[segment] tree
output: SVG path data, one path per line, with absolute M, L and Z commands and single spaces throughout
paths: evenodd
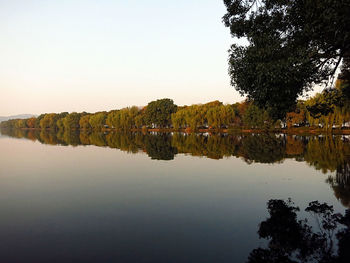
M 234 123 L 236 115 L 235 108 L 234 106 L 228 104 L 220 107 L 221 109 L 221 113 L 222 123 L 227 127 L 228 127 Z
M 202 108 L 204 107 L 201 105 L 191 105 L 185 109 L 185 116 L 184 116 L 186 124 L 190 127 L 192 131 L 198 130 L 197 129 L 197 127 L 204 124 L 203 123 L 205 118 L 205 113 L 203 114 Z
M 69 114 L 64 118 L 62 120 L 64 127 L 64 128 L 66 131 L 75 130 L 80 128 L 79 123 L 81 115 L 81 113 L 79 113 L 73 112 Z
M 221 115 L 221 106 L 210 107 L 206 114 L 206 116 L 208 123 L 209 127 L 211 127 L 219 129 L 221 128 L 221 126 L 223 119 Z
M 299 95 L 312 88 L 313 84 L 321 83 L 333 77 L 342 59 L 349 55 L 350 47 L 350 5 L 348 0 L 260 0 L 223 0 L 228 10 L 223 19 L 226 26 L 230 28 L 231 35 L 236 38 L 244 38 L 249 43 L 240 45 L 236 44 L 232 45 L 229 54 L 229 72 L 232 84 L 241 94 L 245 94 L 256 102 L 260 107 L 269 108 L 274 118 L 283 118 L 285 113 L 293 108 Z
M 138 128 L 142 127 L 145 123 L 144 120 L 144 116 L 141 114 L 140 114 L 136 116 L 134 120 L 135 122 L 135 126 Z
M 304 125 L 306 120 L 306 116 L 305 107 L 301 101 L 300 103 L 298 103 L 296 108 L 294 111 L 286 113 L 286 119 L 287 127 L 290 128 L 294 127 L 294 125 Z
M 126 116 L 127 122 L 127 124 L 126 128 L 131 129 L 129 128 L 133 128 L 137 126 L 136 123 L 136 119 L 138 115 L 139 117 L 140 112 L 139 108 L 137 106 L 133 106 L 125 109 Z M 141 123 L 139 119 L 137 119 L 139 125 Z
M 106 124 L 111 128 L 119 128 L 120 125 L 119 110 L 114 110 L 110 111 L 107 115 L 106 120 Z
M 40 128 L 40 124 L 41 118 L 42 120 L 45 116 L 45 114 L 41 114 L 36 118 L 35 122 L 35 126 L 33 127 L 38 128 Z
M 165 98 L 167 99 L 161 99 L 148 103 L 147 107 L 145 111 L 145 117 L 147 124 L 151 125 L 154 124 L 160 127 L 168 127 L 171 123 L 171 114 L 176 112 L 178 107 L 174 104 L 173 100 L 169 99 Z
M 186 110 L 187 112 L 186 107 L 181 109 L 179 109 L 175 114 L 174 112 L 171 116 L 171 121 L 174 129 L 177 130 L 185 126 L 185 120 Z
M 91 126 L 89 122 L 90 118 L 91 115 L 89 114 L 82 116 L 79 121 L 79 125 L 81 129 L 86 130 L 92 129 L 91 128 Z
M 350 99 L 350 57 L 349 53 L 344 57 L 343 61 L 340 74 L 338 75 L 339 85 L 343 92 L 346 96 L 347 99 Z
M 105 112 L 100 112 L 90 115 L 89 122 L 89 123 L 93 129 L 102 129 L 104 127 L 106 118 L 107 117 L 107 113 Z
M 25 128 L 27 127 L 26 123 L 26 119 L 17 119 L 15 123 L 15 128 Z
M 54 113 L 49 113 L 51 114 L 45 114 L 44 119 L 43 117 L 40 121 L 40 128 L 43 129 L 57 129 L 57 120 L 59 119 L 59 115 Z
M 35 126 L 35 124 L 36 118 L 34 117 L 27 119 L 26 124 L 28 128 L 34 128 Z
M 265 123 L 270 121 L 270 117 L 269 117 L 267 112 L 263 110 L 253 103 L 251 103 L 246 110 L 243 116 L 243 118 L 244 124 L 250 128 L 263 128 Z
M 339 213 L 335 213 L 333 206 L 317 201 L 310 202 L 305 211 L 309 213 L 316 221 L 315 226 L 310 225 L 307 219 L 298 220 L 298 213 L 301 209 L 294 205 L 293 201 L 276 200 L 270 199 L 267 205 L 269 216 L 266 220 L 260 223 L 258 233 L 260 238 L 268 240 L 267 248 L 260 247 L 253 249 L 249 255 L 247 262 L 252 263 L 309 263 L 314 262 L 333 263 L 348 262 L 350 254 L 348 249 L 350 242 L 350 210 L 346 210 L 345 215 Z
M 64 130 L 64 125 L 63 121 L 65 117 L 70 113 L 67 112 L 62 112 L 58 114 L 58 118 L 56 122 L 56 128 L 59 130 Z
M 146 124 L 145 117 L 145 113 L 146 107 L 141 107 L 143 108 L 138 109 L 138 114 L 135 118 L 135 125 L 137 128 L 144 127 Z

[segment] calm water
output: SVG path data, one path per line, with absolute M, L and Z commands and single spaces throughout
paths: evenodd
M 245 262 L 253 249 L 266 246 L 266 241 L 257 235 L 259 223 L 268 217 L 266 206 L 267 200 L 291 198 L 303 211 L 310 201 L 317 200 L 333 205 L 336 211 L 343 213 L 350 204 L 350 182 L 349 177 L 350 143 L 347 137 L 301 137 L 277 135 L 213 135 L 155 134 L 49 133 L 34 131 L 2 132 L 0 139 L 0 262 Z M 308 216 L 306 212 L 300 212 L 301 217 Z

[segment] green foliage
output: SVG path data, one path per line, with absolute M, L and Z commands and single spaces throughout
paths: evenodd
M 258 128 L 262 129 L 267 130 L 274 126 L 274 122 L 275 122 L 269 115 L 268 111 L 264 110 L 263 110 L 253 103 L 251 103 L 246 110 L 243 116 L 243 121 L 244 125 L 248 128 Z
M 94 129 L 100 129 L 104 128 L 106 117 L 107 119 L 107 113 L 105 112 L 100 112 L 90 115 L 90 116 L 88 121 L 93 130 Z
M 341 59 L 349 55 L 350 47 L 350 31 L 349 27 L 350 21 L 350 6 L 347 0 L 305 0 L 279 1 L 264 0 L 260 1 L 252 0 L 223 0 L 228 10 L 223 19 L 226 26 L 230 28 L 231 35 L 236 38 L 243 38 L 248 41 L 248 45 L 232 45 L 229 55 L 229 72 L 232 84 L 241 94 L 245 94 L 259 106 L 265 108 L 270 108 L 270 114 L 275 118 L 283 118 L 286 112 L 292 110 L 299 95 L 311 88 L 313 84 L 322 82 L 334 76 L 336 69 L 340 63 Z
M 148 125 L 155 125 L 159 127 L 169 127 L 171 123 L 171 114 L 176 112 L 177 111 L 177 107 L 171 99 L 158 99 L 160 100 L 153 101 L 149 103 L 148 103 L 147 107 L 145 111 L 145 119 Z
M 184 117 L 185 122 L 190 129 L 191 127 L 191 130 L 196 131 L 198 127 L 199 126 L 203 126 L 206 121 L 205 118 L 205 112 L 203 109 L 202 105 L 193 105 L 188 107 L 187 106 Z
M 40 124 L 41 118 L 42 120 L 45 116 L 45 114 L 40 114 L 36 119 L 35 124 L 35 128 L 40 128 Z
M 62 122 L 63 122 L 64 129 L 68 131 L 73 130 L 79 129 L 80 128 L 79 124 L 80 118 L 82 114 L 74 112 L 67 115 L 67 116 L 63 118 Z
M 140 128 L 146 124 L 144 115 L 140 114 L 138 114 L 135 118 L 134 120 L 136 128 Z
M 218 129 L 225 127 L 226 128 L 231 125 L 234 125 L 235 119 L 238 115 L 236 106 L 232 105 L 223 105 L 221 102 L 215 101 L 206 104 L 192 105 L 179 108 L 177 112 L 172 114 L 171 120 L 174 128 L 176 129 L 189 127 L 194 131 L 200 127 L 204 128 L 205 127 L 211 128 Z
M 335 128 L 342 129 L 350 120 L 350 99 L 347 95 L 346 84 L 344 80 L 338 79 L 334 89 L 327 89 L 311 98 L 305 101 L 300 100 L 292 111 L 288 112 L 283 119 L 277 121 L 272 117 L 270 109 L 261 109 L 256 102 L 247 100 L 239 103 L 225 105 L 221 102 L 215 101 L 204 104 L 196 104 L 189 106 L 177 107 L 170 99 L 165 99 L 151 102 L 147 107 L 141 108 L 134 106 L 108 112 L 100 112 L 89 114 L 85 112 L 79 113 L 74 112 L 70 114 L 66 112 L 55 114 L 57 113 L 42 114 L 36 118 L 27 119 L 23 121 L 13 120 L 2 122 L 1 127 L 5 128 L 36 128 L 56 130 L 72 130 L 77 129 L 88 130 L 93 129 L 97 131 L 106 128 L 128 131 L 138 129 L 145 131 L 149 128 L 172 128 L 176 130 L 183 130 L 196 132 L 205 130 L 221 132 L 228 129 L 232 131 L 244 128 L 268 131 L 287 126 L 288 128 L 299 127 L 323 129 L 330 132 Z M 39 127 L 35 126 L 39 123 Z
M 57 126 L 57 122 L 60 117 L 59 115 L 54 113 L 49 113 L 51 114 L 45 114 L 45 115 L 40 121 L 40 128 L 43 129 L 48 129 L 48 128 L 56 130 L 58 128 Z
M 309 126 L 315 126 L 323 128 L 327 130 L 331 130 L 334 126 L 340 128 L 347 122 L 350 121 L 350 100 L 347 95 L 343 85 L 339 85 L 339 81 L 338 80 L 335 89 L 327 89 L 322 92 L 317 94 L 305 102 L 306 112 L 306 118 Z
M 321 93 L 316 94 L 313 98 L 309 99 L 306 103 L 306 106 L 312 117 L 317 118 L 321 117 L 323 115 L 328 115 L 329 113 L 333 113 L 335 109 L 341 102 L 341 93 L 339 90 L 333 89 L 335 90 L 325 90 Z
M 106 119 L 106 124 L 111 128 L 116 128 L 120 127 L 120 119 L 119 110 L 113 110 L 108 113 Z
M 26 121 L 26 119 L 18 119 L 15 124 L 15 128 L 27 128 Z
M 144 117 L 138 107 L 134 106 L 130 107 L 119 110 L 115 110 L 108 113 L 106 121 L 106 123 L 109 127 L 117 129 L 126 130 L 138 127 L 138 128 L 144 124 Z
M 179 129 L 182 127 L 185 127 L 186 121 L 185 122 L 186 114 L 186 108 L 182 108 L 177 111 L 177 112 L 172 114 L 171 117 L 171 121 L 174 129 L 178 130 Z
M 91 115 L 89 114 L 85 114 L 87 115 L 82 116 L 79 121 L 79 125 L 81 129 L 86 130 L 88 130 L 92 128 L 92 127 L 89 121 L 90 121 L 90 119 Z
M 221 128 L 221 125 L 223 120 L 221 114 L 221 107 L 219 106 L 215 107 L 213 107 L 208 110 L 206 114 L 207 122 L 209 127 L 214 128 Z

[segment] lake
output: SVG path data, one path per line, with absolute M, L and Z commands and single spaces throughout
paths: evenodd
M 293 136 L 269 134 L 232 135 L 222 134 L 211 135 L 205 134 L 80 133 L 76 132 L 56 133 L 31 130 L 2 131 L 0 138 L 0 212 L 0 262 L 245 262 L 253 249 L 267 246 L 268 240 L 258 237 L 259 224 L 268 218 L 267 202 L 271 199 L 291 199 L 302 210 L 297 214 L 302 218 L 312 218 L 304 210 L 310 201 L 326 202 L 334 207 L 335 212 L 344 213 L 350 205 L 350 138 L 346 136 Z

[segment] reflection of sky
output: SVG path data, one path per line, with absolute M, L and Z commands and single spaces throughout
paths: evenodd
M 0 29 L 1 33 L 0 50 L 0 116 L 21 113 L 38 114 L 44 112 L 107 110 L 132 105 L 144 105 L 157 98 L 170 97 L 179 105 L 205 102 L 217 99 L 227 103 L 241 100 L 237 92 L 230 87 L 227 72 L 227 51 L 232 41 L 228 30 L 220 20 L 225 13 L 225 7 L 222 1 L 198 0 L 162 1 L 158 0 L 140 1 L 111 1 L 107 0 L 99 1 L 86 0 L 52 1 L 0 0 Z
M 26 140 L 20 140 L 5 137 L 0 142 L 0 210 L 2 214 L 0 221 L 0 248 L 3 258 L 11 255 L 12 251 L 16 248 L 15 256 L 29 258 L 34 255 L 49 262 L 52 257 L 59 259 L 82 256 L 105 259 L 111 254 L 116 258 L 141 262 L 173 262 L 244 262 L 250 250 L 256 247 L 259 242 L 256 233 L 259 223 L 267 217 L 266 202 L 272 198 L 292 198 L 303 210 L 309 201 L 317 200 L 334 204 L 337 211 L 343 211 L 325 180 L 327 176 L 304 163 L 288 159 L 280 164 L 248 164 L 234 157 L 217 160 L 188 156 L 180 154 L 172 161 L 153 161 L 145 154 L 129 154 L 112 148 L 89 146 L 52 146 Z

